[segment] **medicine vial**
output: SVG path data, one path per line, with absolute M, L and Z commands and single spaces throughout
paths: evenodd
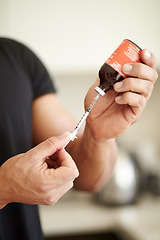
M 107 90 L 113 89 L 113 85 L 117 82 L 122 80 L 127 77 L 122 71 L 122 68 L 124 64 L 128 63 L 141 62 L 140 58 L 140 54 L 142 50 L 140 47 L 130 40 L 126 39 L 123 40 L 123 41 L 118 47 L 106 61 L 102 66 L 99 71 L 100 84 L 94 89 L 102 96 L 104 96 Z

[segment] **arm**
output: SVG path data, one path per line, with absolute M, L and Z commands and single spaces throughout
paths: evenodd
M 82 144 L 80 146 L 80 159 L 82 165 L 79 169 L 80 175 L 82 178 L 77 178 L 76 181 L 80 186 L 85 186 L 85 177 L 83 174 L 87 169 L 86 165 L 88 165 L 88 175 L 85 175 L 89 178 L 96 176 L 93 181 L 92 189 L 95 190 L 99 189 L 109 177 L 113 168 L 116 156 L 116 148 L 114 139 L 122 134 L 133 124 L 139 119 L 151 95 L 154 84 L 158 77 L 158 75 L 155 69 L 155 56 L 146 50 L 142 50 L 141 57 L 142 63 L 135 63 L 128 66 L 127 65 L 123 67 L 123 71 L 128 77 L 122 81 L 114 85 L 114 90 L 107 92 L 105 97 L 100 98 L 87 120 Z M 94 87 L 100 83 L 98 79 L 88 92 L 85 101 L 86 110 L 96 93 L 94 93 Z M 83 149 L 87 149 L 84 154 L 89 157 L 85 162 L 82 148 Z M 97 160 L 97 172 L 95 167 L 91 168 Z M 84 165 L 86 168 L 84 171 Z
M 117 153 L 115 139 L 117 137 L 124 133 L 132 124 L 138 120 L 152 92 L 154 82 L 155 82 L 158 76 L 155 70 L 155 58 L 153 54 L 147 55 L 148 51 L 143 50 L 141 54 L 142 63 L 136 63 L 132 64 L 132 68 L 129 72 L 124 66 L 124 71 L 129 77 L 122 81 L 123 85 L 119 87 L 119 83 L 115 83 L 114 90 L 109 91 L 104 98 L 100 98 L 87 120 L 85 129 L 79 133 L 78 139 L 68 145 L 67 149 L 77 164 L 80 174 L 76 180 L 75 185 L 77 188 L 91 191 L 98 191 L 108 179 L 115 163 Z M 36 99 L 33 104 L 33 117 L 34 135 L 37 141 L 42 141 L 52 135 L 56 135 L 66 130 L 73 131 L 76 124 L 75 120 L 64 110 L 54 95 L 49 94 Z M 98 85 L 98 79 L 88 92 L 85 101 L 85 108 L 87 108 L 95 96 L 94 86 Z

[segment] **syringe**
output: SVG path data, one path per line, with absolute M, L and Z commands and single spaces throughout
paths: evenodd
M 78 132 L 85 121 L 93 108 L 97 101 L 98 101 L 100 94 L 98 94 L 93 100 L 89 107 L 88 108 L 79 121 L 74 130 L 72 133 L 71 139 L 69 140 L 74 141 L 74 139 L 75 139 Z
M 92 102 L 81 118 L 77 124 L 74 130 L 71 134 L 71 137 L 67 144 L 63 147 L 65 148 L 67 146 L 70 141 L 74 141 L 77 136 L 76 136 L 81 127 L 87 118 L 93 108 L 98 100 L 100 96 L 105 96 L 105 94 L 104 90 L 103 90 L 98 87 L 95 88 L 96 93 L 97 91 L 98 93 L 95 98 L 94 98 Z

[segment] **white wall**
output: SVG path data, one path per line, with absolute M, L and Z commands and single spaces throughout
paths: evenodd
M 22 41 L 34 49 L 45 62 L 51 71 L 58 73 L 61 72 L 89 72 L 97 70 L 124 38 L 128 38 L 134 41 L 143 48 L 147 48 L 156 53 L 159 66 L 160 64 L 160 53 L 159 49 L 160 37 L 160 0 L 105 0 L 13 0 L 0 0 L 0 35 L 12 37 Z

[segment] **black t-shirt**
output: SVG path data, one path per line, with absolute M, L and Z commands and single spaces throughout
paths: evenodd
M 55 92 L 55 89 L 49 76 L 44 66 L 32 51 L 22 44 L 10 39 L 0 38 L 0 166 L 9 158 L 20 153 L 25 152 L 32 147 L 32 111 L 31 107 L 33 99 L 45 93 Z M 39 240 L 43 239 L 43 235 L 41 231 L 37 206 L 18 203 L 10 203 L 0 211 L 0 240 Z

